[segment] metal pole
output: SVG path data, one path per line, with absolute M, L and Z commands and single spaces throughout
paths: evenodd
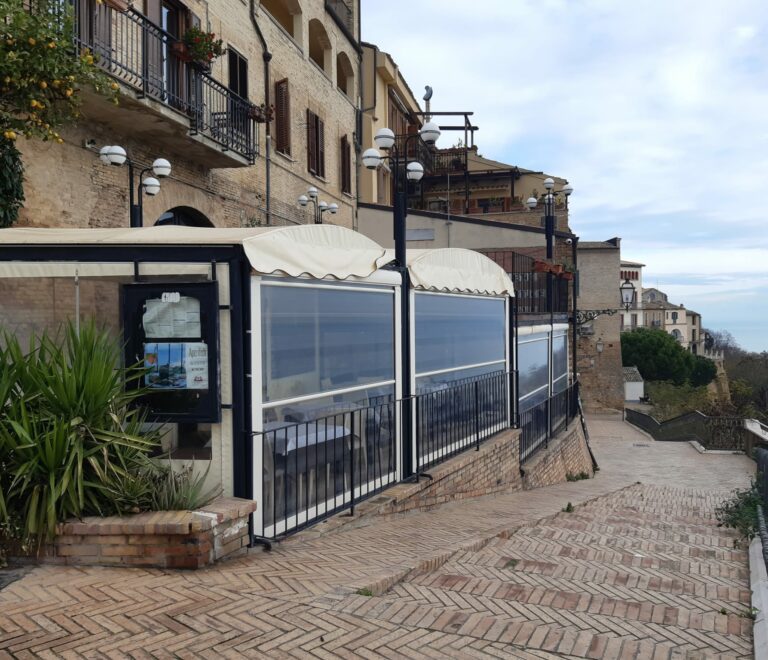
M 135 201 L 135 173 L 132 161 L 129 158 L 128 162 L 129 182 L 129 225 L 131 228 L 140 227 L 141 225 L 139 213 L 139 209 Z M 139 196 L 141 196 L 141 191 L 139 191 Z
M 553 239 L 555 219 L 554 216 L 554 195 L 550 192 L 545 197 L 545 223 L 546 245 L 546 259 L 553 259 Z
M 478 451 L 480 450 L 480 419 L 479 402 L 478 381 L 474 381 L 474 397 L 475 425 L 476 445 L 475 450 Z

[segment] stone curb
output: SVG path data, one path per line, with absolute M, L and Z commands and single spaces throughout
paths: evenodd
M 750 575 L 750 586 L 752 594 L 751 604 L 755 615 L 753 630 L 754 658 L 768 658 L 768 576 L 764 559 L 762 543 L 760 536 L 756 536 L 750 544 L 749 551 Z

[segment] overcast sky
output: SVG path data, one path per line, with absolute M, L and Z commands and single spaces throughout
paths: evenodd
M 730 330 L 745 349 L 768 350 L 768 203 L 768 0 L 493 0 L 362 0 L 362 38 L 391 53 L 419 99 L 426 83 L 434 87 L 433 110 L 475 110 L 476 140 L 483 156 L 568 178 L 576 190 L 572 199 L 571 228 L 584 240 L 600 240 L 622 236 L 622 258 L 645 263 L 645 286 L 656 286 L 670 294 L 670 300 L 702 313 L 705 327 Z

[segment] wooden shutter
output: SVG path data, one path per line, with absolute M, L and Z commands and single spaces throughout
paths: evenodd
M 351 193 L 351 163 L 350 144 L 346 135 L 341 138 L 341 191 L 347 193 Z
M 318 162 L 317 143 L 317 126 L 316 121 L 317 117 L 308 108 L 307 113 L 307 163 L 309 172 L 316 174 L 318 173 L 317 166 Z
M 316 117 L 317 121 L 317 172 L 320 177 L 325 177 L 325 153 L 324 130 L 324 122 L 318 117 Z
M 275 83 L 275 128 L 276 150 L 287 155 L 291 155 L 290 136 L 290 104 L 288 80 L 284 79 Z

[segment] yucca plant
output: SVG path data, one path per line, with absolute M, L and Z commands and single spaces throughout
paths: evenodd
M 29 352 L 23 351 L 15 337 L 6 334 L 3 339 L 2 362 L 3 374 L 0 378 L 0 458 L 10 467 L 3 483 L 3 512 L 10 508 L 23 514 L 25 534 L 36 538 L 39 543 L 53 536 L 57 522 L 73 516 L 93 514 L 106 515 L 136 509 L 136 498 L 119 496 L 122 486 L 137 478 L 146 465 L 148 453 L 157 447 L 159 438 L 156 431 L 142 431 L 144 420 L 141 409 L 132 404 L 141 391 L 125 389 L 126 380 L 141 377 L 141 368 L 120 368 L 120 346 L 106 331 L 98 329 L 94 323 L 86 323 L 78 330 L 71 324 L 66 327 L 60 341 L 46 334 L 31 341 Z

